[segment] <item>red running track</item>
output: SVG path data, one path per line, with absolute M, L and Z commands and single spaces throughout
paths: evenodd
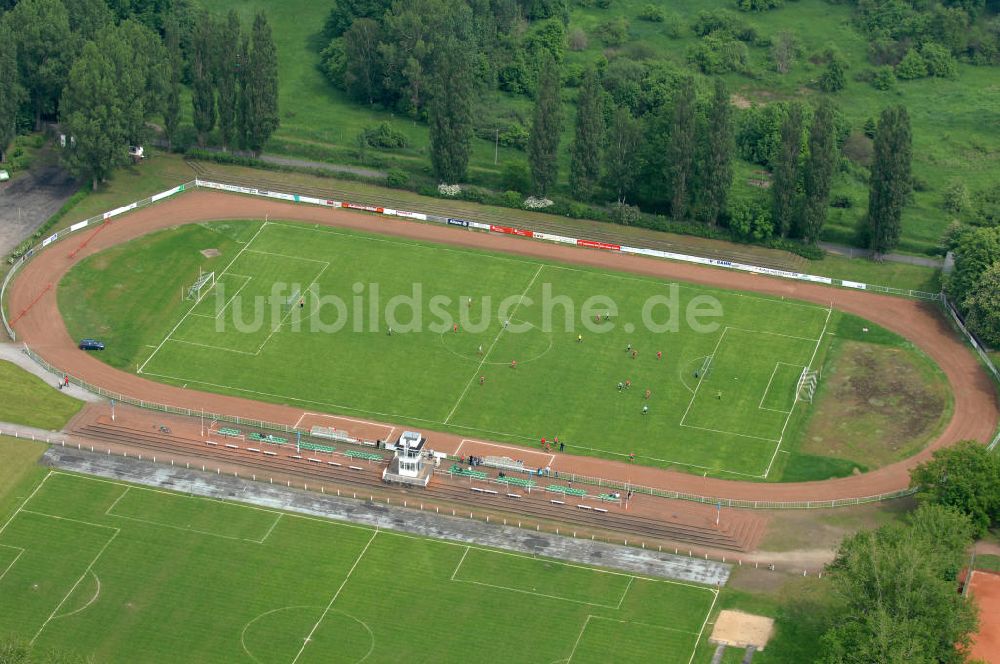
M 962 439 L 990 440 L 1000 420 L 1000 408 L 995 387 L 969 348 L 955 335 L 936 305 L 888 296 L 638 256 L 593 250 L 344 211 L 198 190 L 118 218 L 83 248 L 71 241 L 58 242 L 38 254 L 15 279 L 10 294 L 10 311 L 20 311 L 38 299 L 16 325 L 17 336 L 53 365 L 114 392 L 184 408 L 199 409 L 294 425 L 304 414 L 300 409 L 164 385 L 108 366 L 77 349 L 59 314 L 55 287 L 43 293 L 46 284 L 56 284 L 76 262 L 112 246 L 161 229 L 198 221 L 272 218 L 356 229 L 363 231 L 634 273 L 669 280 L 676 280 L 787 297 L 831 306 L 873 321 L 908 338 L 930 356 L 944 371 L 954 394 L 954 415 L 938 439 L 910 459 L 865 474 L 818 482 L 776 484 L 705 478 L 680 472 L 578 456 L 558 455 L 557 469 L 670 490 L 740 500 L 781 501 L 816 501 L 870 496 L 907 487 L 909 470 L 936 449 Z M 444 451 L 457 449 L 461 436 L 430 432 L 431 447 Z

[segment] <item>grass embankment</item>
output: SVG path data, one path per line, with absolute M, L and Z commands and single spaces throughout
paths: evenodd
M 46 381 L 26 372 L 10 362 L 0 360 L 0 421 L 51 430 L 59 430 L 81 409 L 82 402 L 64 395 L 55 387 L 56 379 Z

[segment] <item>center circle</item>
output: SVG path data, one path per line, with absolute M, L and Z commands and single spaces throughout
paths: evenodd
M 537 326 L 522 320 L 512 319 L 508 328 L 497 329 L 494 325 L 481 332 L 472 332 L 459 328 L 458 331 L 450 330 L 440 333 L 442 347 L 450 353 L 463 359 L 486 365 L 509 365 L 513 359 L 522 364 L 538 360 L 552 349 L 552 337 Z M 525 327 L 527 331 L 516 331 Z

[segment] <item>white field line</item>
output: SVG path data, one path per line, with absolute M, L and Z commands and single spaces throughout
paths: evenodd
M 776 448 L 764 472 L 763 477 L 768 477 L 777 454 L 780 449 L 785 431 L 798 401 L 797 398 L 793 403 L 792 407 L 787 416 L 781 430 Z M 822 332 L 817 339 L 811 357 L 805 369 L 809 369 L 815 360 L 817 354 L 821 343 L 826 332 L 832 312 L 832 302 L 827 312 L 827 315 Z
M 296 423 L 294 428 L 299 428 L 303 419 L 308 416 L 320 418 L 337 419 L 358 423 L 390 430 L 387 436 L 387 439 L 391 437 L 396 428 L 395 426 L 390 426 L 376 423 L 366 420 L 330 414 L 306 412 L 304 411 L 302 415 Z
M 247 253 L 251 253 L 265 255 L 290 260 L 295 260 L 313 262 L 329 265 L 329 261 L 323 261 L 318 259 L 314 259 L 298 256 L 294 256 L 259 250 L 248 250 Z
M 704 382 L 705 376 L 703 374 L 697 384 L 687 407 L 684 412 L 680 421 L 680 426 L 684 426 L 684 421 L 692 406 L 697 396 L 701 386 Z M 719 338 L 712 352 L 708 357 L 713 362 L 720 346 L 730 327 L 726 326 Z
M 447 424 L 456 411 L 461 402 L 478 375 L 489 356 L 506 329 L 505 322 L 501 323 L 501 328 L 472 375 L 466 385 L 464 389 L 443 423 Z M 526 287 L 522 292 L 512 311 L 508 314 L 508 319 L 512 319 L 523 301 L 525 296 L 535 282 L 545 265 L 540 265 Z
M 111 517 L 132 521 L 158 527 L 167 528 L 183 532 L 208 536 L 231 541 L 242 542 L 250 542 L 260 544 L 263 540 L 221 534 L 188 527 L 184 527 L 158 521 L 137 517 L 129 516 L 113 513 L 106 514 Z
M 766 410 L 774 412 L 789 413 L 790 411 L 765 407 L 763 405 L 764 401 L 766 398 L 774 377 L 780 365 L 790 366 L 797 368 L 804 368 L 803 365 L 793 364 L 779 361 L 775 363 L 775 368 L 773 371 L 766 387 L 762 395 L 758 408 L 762 410 Z
M 587 615 L 584 623 L 575 641 L 568 657 L 564 660 L 565 664 L 570 664 L 586 629 L 592 617 L 591 615 Z
M 132 487 L 126 487 L 124 490 L 106 510 L 105 513 L 106 516 L 115 516 L 111 513 L 121 500 L 128 494 Z
M 80 613 L 90 607 L 99 598 L 101 590 L 101 585 L 99 577 L 90 569 L 90 574 L 94 579 L 97 585 L 95 593 L 86 604 L 68 613 L 55 616 L 54 619 L 65 618 Z
M 798 336 L 775 332 L 730 326 L 730 329 L 736 331 L 745 332 L 753 334 L 763 334 L 805 341 L 815 341 L 814 338 Z
M 464 443 L 469 442 L 487 446 L 513 450 L 522 454 L 531 454 L 546 457 L 549 459 L 546 465 L 553 466 L 556 458 L 554 454 L 546 454 L 529 449 L 525 447 L 510 446 L 472 439 L 463 439 L 455 450 L 454 455 L 458 455 Z
M 379 532 L 378 526 L 358 556 L 341 584 L 331 599 L 321 615 L 305 638 L 301 647 L 296 655 L 293 659 L 291 664 L 296 664 L 319 626 L 329 612 L 332 606 L 346 585 L 354 571 L 360 562 Z
M 166 342 L 170 338 L 193 311 L 200 301 L 194 303 L 188 311 L 184 314 L 180 320 L 168 333 L 148 358 L 143 363 L 138 369 L 136 373 L 141 374 L 146 366 L 158 352 Z M 212 289 L 218 284 L 220 278 L 225 275 L 228 269 L 232 266 L 254 241 L 268 224 L 266 220 L 253 236 L 240 250 L 216 278 L 215 284 Z
M 716 589 L 711 591 L 713 594 L 713 600 L 706 614 L 704 621 L 693 648 L 688 664 L 692 664 L 699 644 L 704 633 L 708 620 L 712 613 L 715 605 L 718 599 L 718 590 Z
M 1 582 L 6 575 L 13 567 L 21 556 L 24 554 L 25 550 L 24 548 L 7 545 L 0 544 L 0 547 L 12 549 L 18 551 L 17 555 L 13 559 L 9 565 L 0 573 L 0 580 Z
M 681 424 L 682 427 L 722 434 L 731 435 L 739 437 L 775 443 L 779 442 L 779 439 L 769 438 L 748 434 L 699 426 L 693 425 Z
M 262 544 L 267 540 L 274 530 L 278 523 L 281 519 L 284 513 L 279 513 L 276 518 L 262 538 L 259 540 L 257 540 L 257 543 Z
M 449 580 L 453 581 L 457 580 L 455 578 L 465 559 L 469 552 L 470 548 L 469 546 L 466 546 L 464 551 L 451 576 Z
M 494 589 L 501 590 L 561 601 L 588 606 L 592 606 L 614 610 L 617 606 L 610 604 L 605 604 L 574 599 L 532 591 L 472 580 L 460 579 L 452 579 L 454 582 L 471 584 Z
M 491 554 L 531 560 L 543 560 L 549 563 L 582 570 L 598 574 L 628 577 L 646 581 L 686 587 L 715 594 L 717 591 L 713 588 L 677 580 L 637 575 L 632 573 L 596 568 L 552 558 L 547 558 L 511 551 L 489 548 L 446 540 L 431 540 L 437 545 L 467 548 Z M 281 514 L 293 518 L 334 527 L 340 527 L 371 532 L 371 527 L 292 512 L 285 512 L 249 504 L 226 500 L 227 504 L 245 509 L 271 514 Z M 137 486 L 120 481 L 99 477 L 78 475 L 52 469 L 49 474 L 75 479 L 133 488 L 140 490 L 180 498 L 211 501 L 211 497 L 185 494 L 142 486 Z M 427 542 L 426 537 L 395 531 L 379 531 L 382 535 Z M 113 527 L 85 522 L 79 522 L 106 528 Z M 76 519 L 64 519 L 72 522 Z M 64 518 L 44 515 L 53 518 Z
M 620 610 L 623 603 L 627 594 L 632 586 L 632 585 L 635 580 L 635 576 L 630 577 L 628 582 L 617 605 L 616 609 Z
M 288 311 L 272 329 L 270 333 L 253 355 L 259 355 L 273 335 L 284 325 L 286 319 L 296 311 L 296 305 L 294 301 Z M 312 287 L 317 284 L 319 280 L 325 272 L 330 266 L 329 262 L 324 262 L 324 266 L 312 281 L 305 289 L 306 292 L 312 292 Z M 316 262 L 321 262 L 323 261 L 313 261 Z
M 85 570 L 59 603 L 32 638 L 29 643 L 33 644 L 56 615 L 68 599 L 75 591 L 80 584 L 86 577 L 88 573 L 92 573 L 92 569 L 110 545 L 118 536 L 120 529 L 98 524 L 88 524 L 104 528 L 111 528 L 114 532 L 90 563 Z M 52 515 L 43 515 L 60 519 L 74 521 L 71 519 L 65 519 L 62 517 L 55 517 Z
M 42 487 L 46 481 L 54 472 L 50 470 L 40 481 L 33 491 L 29 495 L 18 507 L 0 529 L 0 534 L 2 534 L 18 514 L 23 511 L 25 506 L 36 494 Z
M 173 343 L 178 343 L 214 350 L 229 352 L 232 353 L 254 356 L 257 354 L 248 351 L 244 351 L 197 342 L 190 341 L 182 339 L 173 338 L 168 340 Z
M 226 310 L 244 288 L 249 284 L 252 279 L 251 277 L 244 277 L 244 282 L 237 290 L 224 304 L 224 305 L 214 317 L 216 319 L 223 315 Z M 240 276 L 238 275 L 229 275 L 232 276 Z

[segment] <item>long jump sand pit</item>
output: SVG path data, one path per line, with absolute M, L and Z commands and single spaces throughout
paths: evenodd
M 773 630 L 774 620 L 768 617 L 755 615 L 733 610 L 722 610 L 711 633 L 710 642 L 716 644 L 739 648 L 745 648 L 749 646 L 755 646 L 757 650 L 763 650 L 771 637 Z
M 980 627 L 973 644 L 970 654 L 973 660 L 982 661 L 992 664 L 1000 664 L 1000 574 L 974 571 L 971 577 L 970 593 L 979 608 Z

